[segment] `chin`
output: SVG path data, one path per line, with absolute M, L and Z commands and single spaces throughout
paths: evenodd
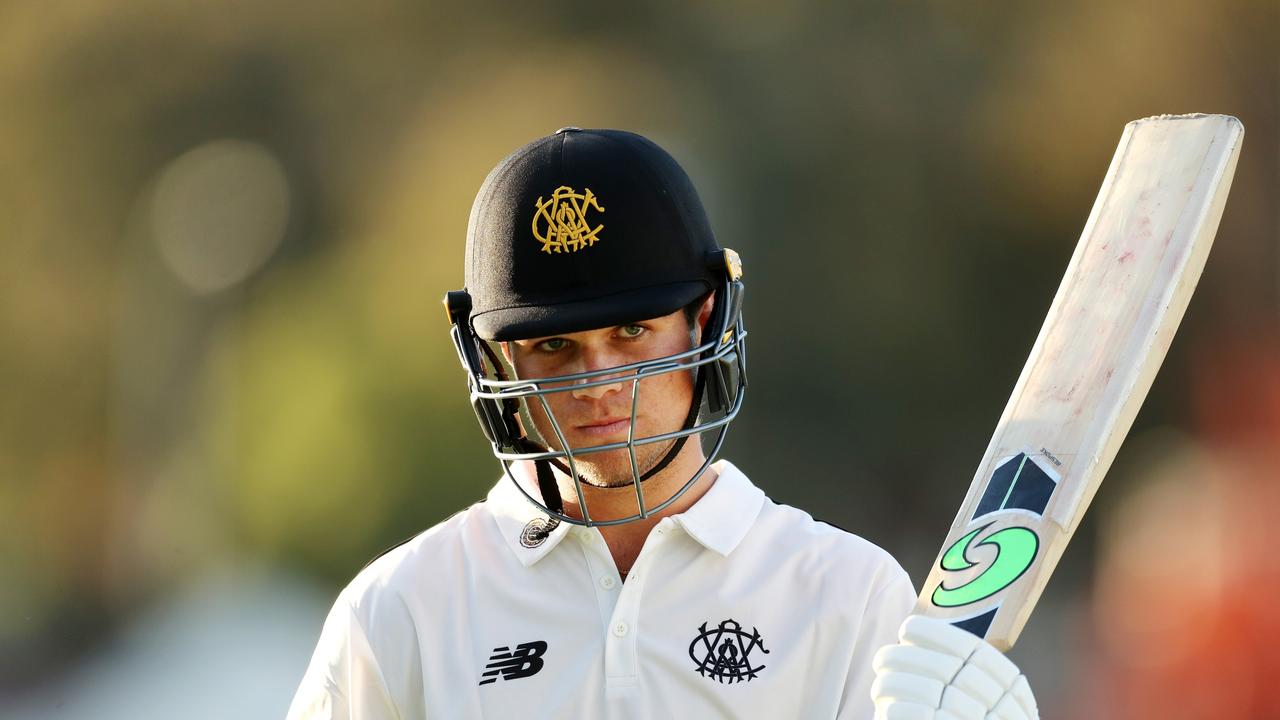
M 626 449 L 601 453 L 596 453 L 575 458 L 575 465 L 583 482 L 596 487 L 607 488 L 627 487 L 634 484 L 634 477 Z M 643 456 L 637 454 L 637 463 L 642 475 L 646 468 Z
M 633 486 L 635 480 L 628 452 L 624 449 L 594 453 L 575 458 L 575 464 L 584 484 L 602 488 L 616 488 Z M 641 476 L 656 464 L 671 446 L 667 443 L 659 443 L 656 449 L 652 445 L 636 447 L 636 462 Z

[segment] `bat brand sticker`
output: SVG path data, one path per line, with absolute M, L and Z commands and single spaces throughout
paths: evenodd
M 950 587 L 944 579 L 929 596 L 934 607 L 959 608 L 978 603 L 999 593 L 1014 583 L 1031 567 L 1038 553 L 1039 537 L 1033 529 L 1019 526 L 1005 527 L 979 540 L 979 536 L 994 524 L 992 520 L 967 533 L 945 550 L 939 566 L 948 572 L 968 571 L 978 564 L 969 559 L 969 548 L 985 545 L 995 547 L 996 556 L 989 566 L 966 582 Z M 1041 518 L 1060 480 L 1055 469 L 1045 467 L 1028 452 L 1020 452 L 1001 461 L 991 473 L 971 520 L 978 523 L 982 517 L 1000 513 L 1027 513 L 1036 518 Z M 984 637 L 998 609 L 998 605 L 952 623 L 979 636 Z M 1049 450 L 1042 448 L 1040 453 L 1055 464 L 1060 462 Z
M 996 558 L 983 572 L 971 580 L 956 587 L 947 587 L 945 580 L 936 588 L 931 598 L 934 605 L 947 608 L 965 606 L 992 596 L 1015 582 L 1032 564 L 1038 551 L 1038 537 L 1031 529 L 1014 526 L 996 531 L 975 545 L 993 545 L 997 552 Z M 968 559 L 967 552 L 977 536 L 989 527 L 989 523 L 961 537 L 945 551 L 940 564 L 945 571 L 958 572 L 972 568 L 975 564 Z
M 972 518 L 974 522 L 983 515 L 1004 510 L 1025 510 L 1038 516 L 1042 515 L 1059 480 L 1055 473 L 1045 468 L 1026 452 L 1020 452 L 999 465 L 992 473 L 987 486 Z M 1041 450 L 1047 455 L 1048 450 Z

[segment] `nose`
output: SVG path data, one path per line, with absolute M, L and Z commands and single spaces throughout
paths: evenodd
M 572 398 L 595 400 L 602 398 L 611 393 L 623 391 L 623 383 L 614 383 L 591 386 L 582 386 L 587 382 L 597 382 L 609 376 L 600 376 L 589 381 L 583 380 L 575 381 L 575 387 L 571 392 Z M 583 365 L 581 372 L 590 372 L 603 370 L 623 364 L 619 359 L 610 356 L 606 353 L 594 352 L 584 352 L 582 357 Z
M 613 383 L 609 384 L 576 388 L 570 392 L 575 399 L 600 399 L 610 393 L 622 391 L 622 383 Z

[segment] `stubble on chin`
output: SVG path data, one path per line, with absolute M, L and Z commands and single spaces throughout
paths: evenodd
M 584 484 L 604 489 L 628 487 L 634 485 L 635 479 L 627 451 L 622 449 L 595 454 L 603 457 L 593 458 L 591 454 L 575 457 L 575 465 L 581 480 Z M 676 441 L 670 440 L 662 442 L 636 446 L 636 463 L 641 477 L 659 463 Z

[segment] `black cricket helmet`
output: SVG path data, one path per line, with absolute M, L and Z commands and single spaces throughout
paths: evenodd
M 707 470 L 722 445 L 728 425 L 740 409 L 746 387 L 742 268 L 736 252 L 718 247 L 699 197 L 686 173 L 666 151 L 644 137 L 624 131 L 565 128 L 522 147 L 501 161 L 483 183 L 472 207 L 466 244 L 465 289 L 446 294 L 445 304 L 455 345 L 468 377 L 471 401 L 482 429 L 506 473 L 528 499 L 554 519 L 582 525 L 612 525 L 647 517 L 671 504 Z M 698 343 L 683 352 L 642 362 L 551 378 L 510 378 L 490 343 L 542 337 L 620 325 L 668 315 L 715 292 L 715 301 Z M 546 397 L 551 394 L 616 383 L 630 389 L 632 425 L 627 440 L 588 447 L 569 447 Z M 629 453 L 637 512 L 626 517 L 593 519 L 584 499 L 577 461 L 585 454 L 622 450 Z M 640 379 L 671 372 L 695 372 L 693 400 L 682 428 L 650 437 L 634 437 Z M 689 439 L 717 430 L 699 470 L 674 494 L 651 505 L 644 496 L 643 481 L 664 469 Z M 552 466 L 572 479 L 582 518 L 566 516 Z M 536 402 L 548 418 L 553 438 L 529 437 L 534 423 L 516 420 Z M 670 448 L 651 468 L 637 466 L 635 447 L 650 443 L 670 443 Z M 537 469 L 538 493 L 532 493 L 512 474 L 512 463 L 531 460 Z

